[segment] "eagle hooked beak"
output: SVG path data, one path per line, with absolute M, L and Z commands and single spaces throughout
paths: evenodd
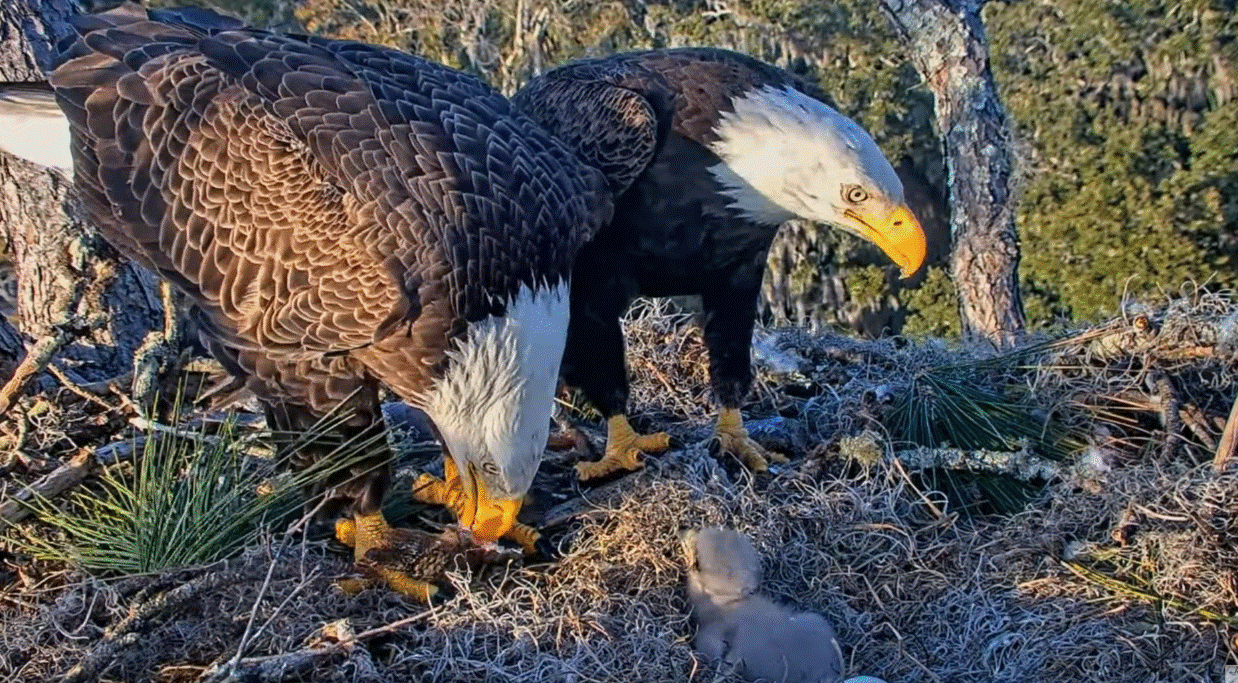
M 461 482 L 465 500 L 459 515 L 459 523 L 471 531 L 476 542 L 481 543 L 495 542 L 513 528 L 524 497 L 512 500 L 495 500 L 491 498 L 475 465 L 471 462 L 466 465 L 466 473 Z M 454 459 L 447 457 L 444 462 L 445 478 L 450 482 L 457 474 Z
M 879 246 L 901 269 L 901 277 L 906 279 L 918 271 L 924 260 L 926 253 L 926 237 L 920 224 L 907 206 L 902 205 L 885 216 L 876 216 L 870 213 L 862 213 L 854 209 L 848 209 L 843 213 L 851 222 L 851 226 L 861 236 Z

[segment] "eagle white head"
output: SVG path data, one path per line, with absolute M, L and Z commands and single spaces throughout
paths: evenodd
M 715 129 L 718 139 L 710 148 L 723 161 L 710 169 L 732 203 L 748 219 L 773 226 L 795 217 L 829 223 L 877 244 L 901 269 L 904 278 L 916 273 L 925 258 L 926 242 L 922 227 L 906 205 L 902 183 L 874 140 L 863 128 L 828 105 L 792 88 L 765 86 L 732 100 L 733 110 L 723 113 Z
M 416 401 L 434 422 L 449 458 L 444 462 L 446 479 L 453 479 L 447 467 L 454 468 L 469 504 L 461 513 L 460 521 L 481 541 L 494 541 L 511 527 L 538 470 L 548 437 L 560 362 L 564 352 L 569 316 L 569 282 L 565 280 L 532 288 L 523 286 L 512 300 L 504 302 L 505 314 L 471 323 L 448 353 L 450 362 L 444 376 Z

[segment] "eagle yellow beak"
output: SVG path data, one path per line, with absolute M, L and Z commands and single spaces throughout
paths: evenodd
M 846 210 L 844 215 L 853 222 L 852 226 L 863 237 L 880 247 L 901 269 L 901 276 L 905 279 L 917 272 L 923 263 L 926 253 L 926 237 L 920 224 L 907 206 L 903 205 L 897 208 L 886 216 L 878 217 L 851 209 Z
M 516 521 L 516 517 L 523 503 L 523 497 L 515 500 L 491 500 L 473 463 L 468 463 L 467 482 L 462 482 L 466 501 L 459 515 L 459 523 L 471 531 L 476 542 L 481 543 L 494 542 L 511 530 Z M 449 482 L 454 472 L 447 471 L 456 469 L 453 459 L 449 457 L 444 462 L 445 475 Z

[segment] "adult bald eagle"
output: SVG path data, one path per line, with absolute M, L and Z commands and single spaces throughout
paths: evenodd
M 269 33 L 204 10 L 149 10 L 132 4 L 74 21 L 78 35 L 59 57 L 49 82 L 70 125 L 75 184 L 87 213 L 111 244 L 174 283 L 188 296 L 205 345 L 237 379 L 261 399 L 274 428 L 303 431 L 342 403 L 350 416 L 347 432 L 379 430 L 378 387 L 385 385 L 430 416 L 447 453 L 444 497 L 457 500 L 462 523 L 482 542 L 510 533 L 545 446 L 567 327 L 569 274 L 576 249 L 611 215 L 605 179 L 479 79 L 401 52 L 358 43 Z M 356 524 L 337 527 L 342 540 L 354 540 L 356 556 L 398 545 L 399 535 L 384 520 L 380 507 L 390 482 L 386 458 L 379 467 L 352 476 L 341 488 Z M 419 598 L 435 589 L 394 571 L 384 574 L 391 587 Z M 47 165 L 62 164 L 58 150 L 49 146 Z
M 900 180 L 871 137 L 862 128 L 827 105 L 822 91 L 790 73 L 741 54 L 718 49 L 688 48 L 636 52 L 569 63 L 531 81 L 512 101 L 575 149 L 583 160 L 604 172 L 616 197 L 614 218 L 578 254 L 571 291 L 571 318 L 562 372 L 565 383 L 578 388 L 608 419 L 608 441 L 602 462 L 577 464 L 582 480 L 641 466 L 638 453 L 666 450 L 667 434 L 637 435 L 626 418 L 628 391 L 620 317 L 636 296 L 701 295 L 713 393 L 721 408 L 715 431 L 721 447 L 755 470 L 765 470 L 770 455 L 748 437 L 739 410 L 751 384 L 750 348 L 758 296 L 768 251 L 779 225 L 794 216 L 829 223 L 876 243 L 909 277 L 921 266 L 926 248 L 924 232 L 906 205 Z

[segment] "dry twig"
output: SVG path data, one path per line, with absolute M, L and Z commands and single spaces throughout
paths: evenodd
M 1223 471 L 1235 452 L 1235 448 L 1238 443 L 1238 396 L 1236 396 L 1225 425 L 1220 441 L 1217 446 L 1212 468 L 1216 472 Z
M 0 528 L 21 521 L 29 516 L 30 512 L 29 508 L 23 504 L 37 497 L 52 498 L 81 483 L 87 476 L 94 463 L 92 449 L 82 449 L 70 461 L 40 479 L 30 486 L 13 494 L 9 499 L 0 504 Z
M 0 504 L 0 527 L 22 521 L 31 514 L 26 503 L 35 498 L 50 499 L 60 495 L 84 481 L 96 463 L 110 465 L 125 461 L 145 447 L 146 436 L 107 444 L 97 449 L 90 448 L 82 449 L 66 463 L 10 497 Z
M 79 663 L 64 673 L 61 678 L 64 683 L 74 683 L 98 678 L 118 654 L 138 641 L 156 618 L 183 605 L 190 604 L 199 599 L 201 594 L 229 585 L 257 580 L 271 571 L 270 566 L 259 562 L 244 562 L 237 566 L 235 562 L 220 562 L 221 568 L 182 584 L 177 587 L 131 607 L 128 616 L 108 629 L 102 638 L 86 654 Z M 280 562 L 275 574 L 276 578 L 283 579 L 291 576 L 300 569 L 291 563 Z
M 353 633 L 351 626 L 342 620 L 324 625 L 322 635 L 336 641 L 328 645 L 303 648 L 295 651 L 271 655 L 250 657 L 228 662 L 226 666 L 213 667 L 203 672 L 199 679 L 200 683 L 222 683 L 226 681 L 245 681 L 251 683 L 266 683 L 279 681 L 302 674 L 311 669 L 320 658 L 339 653 L 365 649 L 356 647 L 362 641 L 395 632 L 404 627 L 426 619 L 435 612 L 431 609 L 360 633 Z
M 0 414 L 7 412 L 17 400 L 28 384 L 37 374 L 45 369 L 50 361 L 69 341 L 82 333 L 83 328 L 94 327 L 101 318 L 83 322 L 74 318 L 54 326 L 52 332 L 41 339 L 29 348 L 24 359 L 18 365 L 12 375 L 0 390 Z

